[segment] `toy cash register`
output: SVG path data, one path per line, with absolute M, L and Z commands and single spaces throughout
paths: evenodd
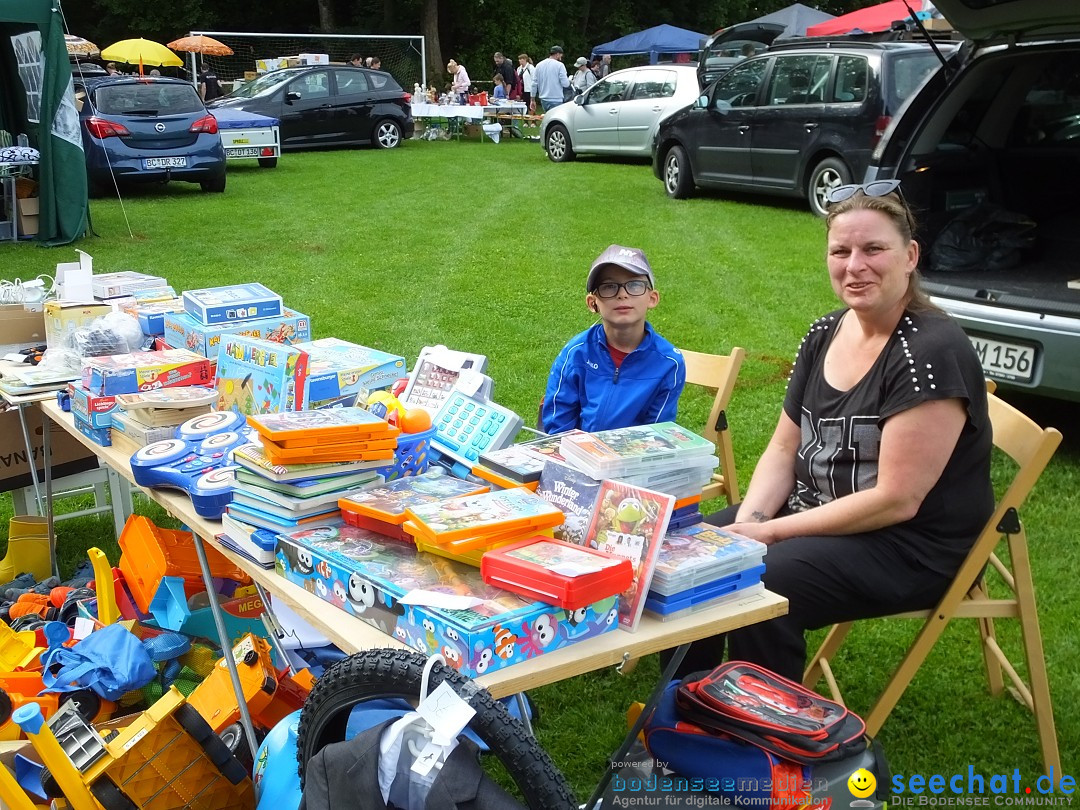
M 465 478 L 476 464 L 482 453 L 500 449 L 512 443 L 522 425 L 522 418 L 515 413 L 479 395 L 470 394 L 456 386 L 450 390 L 445 401 L 433 419 L 433 426 L 436 431 L 431 446 L 441 462 L 447 464 L 457 477 Z
M 463 372 L 483 373 L 487 366 L 487 358 L 483 355 L 457 351 L 441 345 L 422 349 L 408 380 L 405 390 L 400 399 L 406 404 L 423 408 L 433 415 L 437 413 L 451 390 L 458 381 Z M 486 398 L 491 398 L 490 378 L 486 378 L 486 384 L 482 383 L 478 391 Z

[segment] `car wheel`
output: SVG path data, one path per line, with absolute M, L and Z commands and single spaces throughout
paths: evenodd
M 258 165 L 263 168 L 276 168 L 278 161 L 278 157 L 259 157 L 258 160 Z
M 222 174 L 209 180 L 200 182 L 201 189 L 205 192 L 221 193 L 225 191 L 226 187 L 226 173 Z
M 395 148 L 399 146 L 402 140 L 402 133 L 400 125 L 397 122 L 390 119 L 383 119 L 376 124 L 374 132 L 373 144 L 376 148 L 387 149 Z
M 825 217 L 827 213 L 829 192 L 833 189 L 851 182 L 851 172 L 845 163 L 837 158 L 826 158 L 817 164 L 810 175 L 807 187 L 807 196 L 810 208 L 818 217 Z
M 694 186 L 692 172 L 686 152 L 681 146 L 676 145 L 669 150 L 664 160 L 663 180 L 666 192 L 672 199 L 685 199 L 693 194 Z
M 550 160 L 554 162 L 566 162 L 575 159 L 575 154 L 572 148 L 568 132 L 561 124 L 555 124 L 548 130 L 545 140 L 545 149 Z

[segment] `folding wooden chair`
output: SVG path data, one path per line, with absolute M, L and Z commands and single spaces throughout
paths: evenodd
M 1011 693 L 1034 714 L 1044 766 L 1048 775 L 1052 767 L 1058 774 L 1062 773 L 1032 579 L 1026 533 L 1017 513 L 1061 441 L 1061 433 L 1053 428 L 1043 428 L 993 394 L 988 395 L 994 446 L 1010 457 L 1018 467 L 1010 483 L 943 598 L 933 610 L 902 613 L 887 618 L 919 618 L 925 622 L 866 719 L 868 734 L 876 735 L 951 619 L 956 618 L 977 618 L 991 694 L 999 695 L 1005 686 L 1001 673 L 1009 675 Z M 843 702 L 830 663 L 853 625 L 853 621 L 833 626 L 806 668 L 802 684 L 812 689 L 823 677 L 835 700 Z M 1019 620 L 1029 680 L 1026 684 L 996 641 L 994 619 L 1014 618 Z M 991 598 L 984 575 L 991 566 L 1011 592 L 1010 598 Z M 1007 541 L 1011 568 L 1003 563 L 994 552 L 1003 536 Z
M 743 348 L 733 347 L 729 355 L 715 355 L 682 350 L 686 367 L 686 383 L 693 385 L 699 385 L 717 391 L 702 433 L 704 437 L 715 443 L 720 461 L 720 471 L 712 475 L 712 482 L 702 489 L 703 500 L 718 497 L 725 497 L 729 505 L 737 503 L 741 500 L 736 474 L 734 458 L 726 412 L 745 353 Z

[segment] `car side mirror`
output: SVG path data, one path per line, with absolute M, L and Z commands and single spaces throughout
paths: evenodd
M 573 101 L 576 105 L 581 106 L 584 104 L 584 99 L 585 95 L 584 93 L 580 93 L 574 96 Z
M 707 109 L 709 105 L 709 95 L 703 94 L 697 98 L 696 107 L 700 109 Z
M 290 91 L 285 94 L 285 99 L 286 103 L 290 103 L 301 99 L 301 93 L 294 91 Z

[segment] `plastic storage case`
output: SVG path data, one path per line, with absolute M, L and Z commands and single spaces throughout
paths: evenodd
M 760 583 L 762 574 L 765 569 L 765 565 L 759 565 L 670 595 L 659 594 L 651 590 L 646 600 L 646 607 L 655 613 L 662 614 L 671 613 L 736 592 Z
M 650 588 L 654 593 L 670 596 L 755 566 L 761 565 L 768 547 L 755 540 L 725 531 L 709 524 L 699 523 L 688 527 L 667 533 L 659 555 Z
M 427 430 L 410 434 L 403 433 L 399 435 L 394 464 L 381 469 L 380 472 L 386 481 L 395 480 L 400 478 L 420 475 L 427 471 L 429 464 L 429 456 L 432 438 L 435 434 L 435 429 L 431 428 Z
M 487 552 L 481 558 L 481 576 L 486 583 L 572 611 L 625 591 L 633 582 L 633 567 L 629 559 L 616 557 L 588 548 L 557 540 L 540 537 L 531 537 Z

